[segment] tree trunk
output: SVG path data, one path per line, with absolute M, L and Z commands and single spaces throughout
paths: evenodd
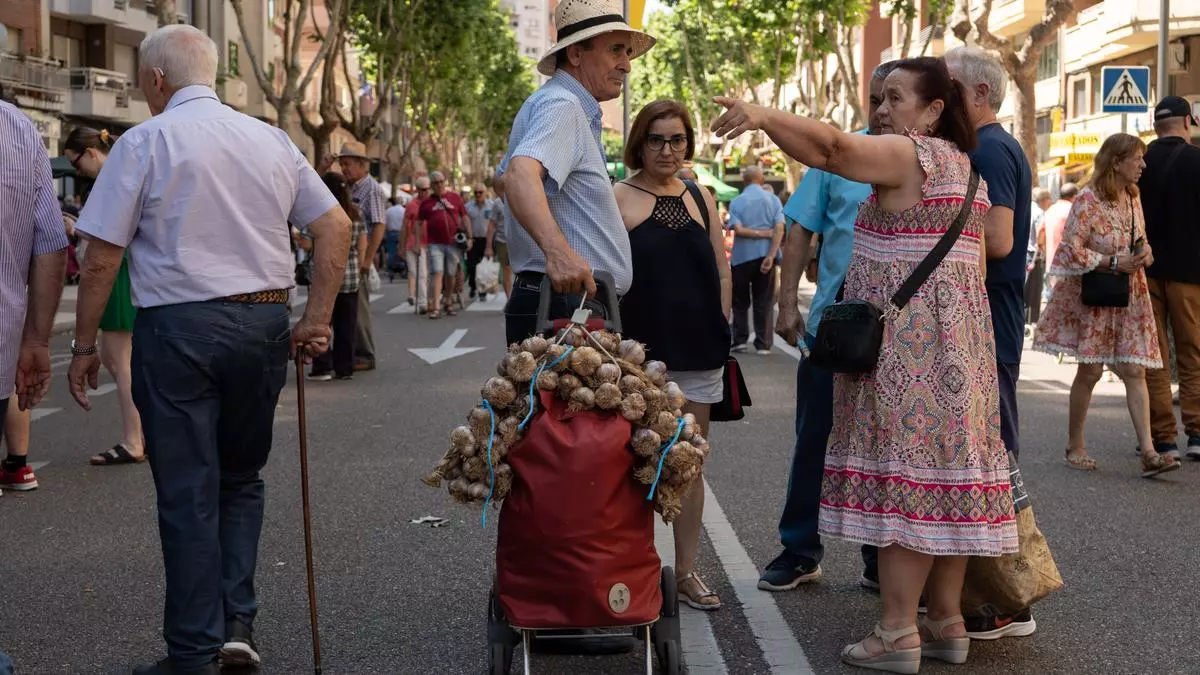
M 1022 69 L 1011 74 L 1015 92 L 1014 109 L 1014 136 L 1020 144 L 1036 180 L 1036 168 L 1038 163 L 1037 150 L 1035 85 L 1036 77 L 1036 63 L 1023 65 Z

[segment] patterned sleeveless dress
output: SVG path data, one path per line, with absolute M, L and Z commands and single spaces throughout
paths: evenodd
M 882 349 L 876 370 L 862 374 L 839 374 L 835 377 L 833 427 L 828 446 L 822 487 L 819 530 L 823 534 L 881 547 L 896 544 L 924 554 L 994 556 L 1017 551 L 1018 542 L 1005 447 L 1001 439 L 994 335 L 980 262 L 984 217 L 990 205 L 981 179 L 971 213 L 956 244 L 903 310 L 885 324 Z M 899 213 L 882 209 L 875 193 L 863 204 L 856 224 L 854 248 L 845 283 L 845 298 L 867 300 L 882 308 L 954 221 L 963 203 L 970 173 L 969 158 L 947 140 L 912 136 L 925 177 L 921 202 Z

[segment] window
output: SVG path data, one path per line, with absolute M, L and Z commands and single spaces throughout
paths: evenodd
M 1085 116 L 1089 114 L 1087 91 L 1087 80 L 1082 78 L 1073 81 L 1071 87 L 1071 106 L 1070 117 L 1076 118 Z
M 540 22 L 537 17 L 527 18 L 526 23 L 527 27 L 532 28 L 537 28 L 540 26 Z
M 14 53 L 18 53 L 23 51 L 22 33 L 21 29 L 8 26 L 4 24 L 0 23 L 0 33 L 7 32 L 7 45 L 0 44 L 0 51 L 5 50 Z
M 51 52 L 53 58 L 62 62 L 68 68 L 82 67 L 82 48 L 81 41 L 76 39 L 61 35 L 54 35 L 52 38 Z
M 513 30 L 515 31 L 515 30 L 519 29 L 519 21 L 517 20 L 513 20 L 510 25 Z
M 117 43 L 114 45 L 113 58 L 113 65 L 112 70 L 125 74 L 129 79 L 130 83 L 137 83 L 137 49 L 131 45 Z
M 276 0 L 267 0 L 266 6 L 267 8 L 267 17 L 273 20 L 276 16 L 277 9 L 276 8 Z
M 1036 72 L 1036 81 L 1054 78 L 1059 76 L 1059 42 L 1056 40 L 1046 46 L 1038 62 Z
M 537 48 L 527 47 L 524 51 L 527 56 L 535 57 L 538 56 L 538 52 Z
M 239 53 L 239 45 L 235 40 L 228 41 L 227 64 L 227 70 L 229 75 L 236 77 L 240 77 Z

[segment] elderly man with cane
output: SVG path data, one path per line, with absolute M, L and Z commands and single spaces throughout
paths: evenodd
M 92 239 L 81 283 L 69 377 L 71 393 L 83 408 L 91 408 L 86 389 L 98 386 L 97 327 L 124 251 L 128 247 L 133 302 L 139 309 L 133 336 L 133 396 L 145 423 L 146 447 L 156 486 L 166 585 L 163 631 L 168 657 L 134 670 L 135 675 L 216 674 L 221 665 L 257 666 L 260 660 L 252 634 L 256 609 L 254 577 L 264 506 L 264 483 L 260 475 L 270 451 L 275 407 L 287 375 L 289 355 L 301 350 L 312 356 L 328 348 L 332 307 L 348 257 L 350 221 L 286 133 L 222 105 L 214 91 L 218 58 L 216 44 L 193 26 L 175 25 L 156 30 L 139 47 L 139 84 L 155 117 L 129 131 L 115 144 L 76 229 Z M 286 290 L 294 284 L 288 223 L 311 231 L 315 240 L 314 278 L 303 318 L 290 332 Z

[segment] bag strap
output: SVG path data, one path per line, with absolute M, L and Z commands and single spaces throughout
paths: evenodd
M 683 180 L 688 191 L 696 202 L 698 207 L 701 212 L 706 231 L 710 231 L 710 216 L 705 199 L 704 199 L 699 186 L 693 180 Z
M 980 177 L 972 164 L 970 177 L 963 205 L 951 227 L 944 233 L 935 246 L 926 256 L 891 298 L 891 302 L 897 310 L 903 308 L 942 261 L 957 240 L 973 207 Z

